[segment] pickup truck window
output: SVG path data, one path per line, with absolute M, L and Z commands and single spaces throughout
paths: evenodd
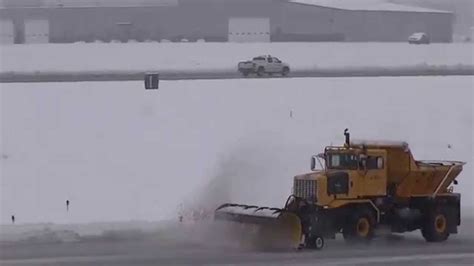
M 269 57 L 268 60 L 269 63 L 273 63 L 273 58 Z
M 255 61 L 265 61 L 265 58 L 263 57 L 256 57 L 252 59 Z

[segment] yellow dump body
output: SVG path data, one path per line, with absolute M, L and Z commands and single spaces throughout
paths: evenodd
M 387 191 L 392 187 L 396 190 L 396 197 L 405 198 L 421 196 L 434 196 L 449 192 L 449 186 L 462 170 L 464 163 L 455 161 L 416 161 L 413 156 L 409 148 L 407 143 L 401 142 L 382 142 L 378 143 L 362 142 L 351 144 L 351 148 L 356 149 L 369 150 L 385 150 L 387 155 L 386 163 L 387 175 Z
M 401 179 L 397 189 L 397 196 L 402 197 L 427 196 L 441 194 L 449 192 L 449 186 L 462 170 L 463 164 L 464 163 L 458 162 L 443 161 L 437 162 L 414 161 L 410 163 L 410 170 L 408 174 L 405 178 Z

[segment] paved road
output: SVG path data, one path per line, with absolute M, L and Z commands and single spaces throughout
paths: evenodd
M 64 265 L 68 266 L 91 265 L 135 265 L 139 266 L 158 265 L 316 265 L 382 265 L 386 266 L 395 265 L 474 265 L 474 223 L 470 222 L 462 227 L 459 235 L 453 236 L 445 243 L 427 243 L 420 237 L 418 232 L 392 238 L 380 238 L 367 246 L 349 246 L 340 240 L 328 241 L 325 251 L 298 251 L 262 252 L 240 249 L 223 244 L 213 235 L 209 235 L 213 231 L 201 232 L 196 232 L 196 237 L 184 238 L 190 231 L 183 230 L 170 232 L 166 235 L 144 239 L 128 240 L 92 239 L 78 243 L 60 244 L 28 244 L 3 246 L 1 250 L 0 265 L 4 266 L 17 265 Z
M 449 76 L 474 75 L 474 66 L 443 67 L 429 66 L 417 66 L 415 67 L 397 67 L 385 68 L 375 67 L 347 68 L 303 70 L 292 71 L 289 77 L 379 77 L 402 76 Z M 145 72 L 130 72 L 122 71 L 100 72 L 84 72 L 65 72 L 61 73 L 51 72 L 19 73 L 0 73 L 0 83 L 49 82 L 66 82 L 89 81 L 114 81 L 143 80 Z M 162 80 L 187 80 L 210 79 L 237 79 L 244 78 L 235 70 L 210 70 L 201 72 L 189 71 L 159 71 Z M 275 78 L 281 78 L 280 74 L 272 77 Z M 248 78 L 258 78 L 253 75 Z

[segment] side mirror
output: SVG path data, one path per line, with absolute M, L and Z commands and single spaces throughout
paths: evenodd
M 324 154 L 318 154 L 320 155 L 315 155 L 311 157 L 311 170 L 313 171 L 324 170 L 325 168 L 324 164 L 321 162 L 320 158 L 324 160 Z
M 312 156 L 311 159 L 311 170 L 314 171 L 315 171 L 316 167 L 316 156 Z

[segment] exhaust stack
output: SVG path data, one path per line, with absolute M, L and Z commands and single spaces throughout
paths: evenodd
M 345 140 L 345 144 L 346 148 L 350 148 L 350 136 L 349 129 L 346 128 L 344 132 Z

